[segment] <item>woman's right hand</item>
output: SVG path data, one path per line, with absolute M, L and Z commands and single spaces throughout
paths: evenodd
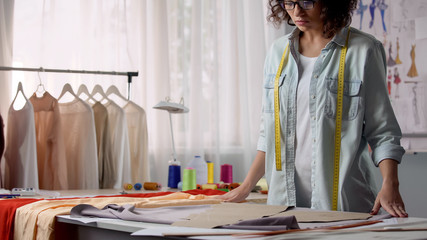
M 240 186 L 227 193 L 223 195 L 219 195 L 214 198 L 221 199 L 222 199 L 227 202 L 243 202 L 248 196 L 251 190 L 246 189 L 243 185 Z
M 222 199 L 227 202 L 240 202 L 245 201 L 249 194 L 256 185 L 259 179 L 264 175 L 265 171 L 265 152 L 261 151 L 257 151 L 257 154 L 245 179 L 242 184 L 238 187 L 227 193 L 223 195 L 216 196 L 217 199 Z

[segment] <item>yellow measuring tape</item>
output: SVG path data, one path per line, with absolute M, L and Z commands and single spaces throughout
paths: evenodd
M 341 50 L 339 66 L 337 93 L 336 118 L 335 136 L 334 153 L 334 167 L 333 182 L 332 205 L 332 210 L 337 211 L 338 199 L 339 174 L 340 157 L 341 139 L 342 117 L 343 100 L 344 84 L 345 59 L 348 46 L 348 42 L 350 30 L 349 28 L 345 45 Z
M 348 43 L 350 31 L 349 28 L 345 45 L 341 50 L 340 57 L 338 80 L 337 95 L 336 118 L 335 136 L 334 153 L 334 166 L 333 183 L 332 206 L 332 210 L 337 210 L 338 197 L 339 175 L 340 150 L 341 146 L 341 138 L 342 116 L 343 97 L 344 83 L 345 59 L 348 47 Z M 279 67 L 275 77 L 274 90 L 274 109 L 275 141 L 276 171 L 282 171 L 281 156 L 281 139 L 280 135 L 281 131 L 280 126 L 280 117 L 279 88 L 279 81 L 281 73 L 288 60 L 289 53 L 288 49 L 289 47 L 289 43 L 286 47 L 281 59 Z
M 275 136 L 275 150 L 276 168 L 277 172 L 282 170 L 281 157 L 281 140 L 280 131 L 281 133 L 280 124 L 280 113 L 279 92 L 279 81 L 281 73 L 288 60 L 289 54 L 288 47 L 289 49 L 289 45 L 288 43 L 283 54 L 281 60 L 278 70 L 275 77 L 274 88 L 274 114 Z

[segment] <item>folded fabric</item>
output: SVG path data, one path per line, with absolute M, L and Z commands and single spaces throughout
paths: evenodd
M 151 208 L 171 206 L 198 205 L 213 204 L 219 203 L 223 200 L 215 199 L 205 195 L 193 195 L 182 192 L 177 192 L 166 195 L 148 198 L 144 198 L 132 197 L 124 195 L 119 197 L 80 198 L 74 199 L 50 200 L 43 200 L 22 206 L 16 210 L 15 225 L 14 233 L 16 239 L 53 239 L 53 236 L 55 216 L 60 215 L 65 215 L 70 214 L 70 210 L 75 206 L 81 204 L 89 204 L 95 206 L 93 207 L 101 208 L 109 204 L 121 204 L 119 205 L 132 204 L 139 208 Z
M 135 205 L 126 204 L 122 206 L 115 204 L 109 204 L 101 209 L 99 209 L 91 205 L 85 204 L 79 204 L 71 209 L 70 214 L 72 218 L 87 217 L 94 217 L 116 219 L 144 222 L 166 224 L 171 224 L 176 221 L 182 220 L 191 214 L 196 214 L 202 212 L 211 207 L 211 205 L 209 205 L 176 206 L 155 208 L 145 209 L 147 208 L 135 208 Z
M 1 221 L 0 228 L 0 239 L 8 240 L 9 239 L 13 239 L 13 235 L 14 223 L 16 209 L 27 204 L 35 202 L 41 200 L 39 199 L 28 199 L 24 198 L 22 199 L 8 199 L 0 200 L 0 218 L 2 222 Z
M 295 216 L 287 216 L 283 217 L 268 217 L 256 219 L 240 221 L 240 222 L 233 224 L 229 224 L 217 227 L 216 228 L 232 229 L 249 230 L 260 230 L 271 231 L 282 230 L 295 229 L 299 229 L 299 226 Z

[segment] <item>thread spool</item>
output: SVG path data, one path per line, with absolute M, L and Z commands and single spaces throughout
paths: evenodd
M 135 183 L 137 184 L 133 184 L 135 185 L 133 186 L 135 190 L 141 190 L 142 186 L 142 184 L 140 183 Z
M 133 185 L 129 183 L 125 183 L 123 186 L 124 189 L 127 190 L 132 190 L 133 189 Z
M 178 190 L 182 191 L 183 182 L 181 181 L 180 181 L 177 186 Z
M 177 188 L 178 183 L 181 181 L 181 166 L 179 165 L 169 165 L 168 183 L 168 187 L 171 188 Z
M 203 184 L 202 187 L 202 189 L 210 189 L 217 190 L 217 185 L 215 184 Z
M 228 188 L 230 191 L 240 186 L 240 184 L 238 183 L 231 183 L 228 187 Z
M 162 187 L 161 186 L 159 183 L 153 182 L 145 182 L 143 186 L 145 190 L 158 190 Z
M 220 175 L 221 177 L 220 181 L 221 181 L 225 183 L 233 183 L 233 172 L 232 165 L 228 164 L 225 164 L 221 165 L 221 171 Z
M 196 170 L 192 168 L 186 168 L 185 170 L 184 168 L 183 179 L 182 190 L 185 191 L 189 190 L 196 189 L 197 185 L 196 184 Z
M 207 161 L 208 175 L 207 183 L 214 183 L 214 165 L 213 163 L 209 161 L 208 163 Z

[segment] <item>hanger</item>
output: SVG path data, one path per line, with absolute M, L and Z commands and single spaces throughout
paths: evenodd
M 60 95 L 58 98 L 58 102 L 61 99 L 64 94 L 68 92 L 73 96 L 76 98 L 78 98 L 76 94 L 74 92 L 70 84 L 68 83 L 67 82 L 64 86 Z
M 18 104 L 20 105 L 15 105 L 15 101 L 17 98 L 19 94 L 20 91 L 21 93 L 27 103 L 28 101 L 28 100 L 24 93 L 22 83 L 20 82 L 19 81 L 16 94 L 13 100 L 11 105 L 13 105 L 14 109 L 22 109 L 22 108 L 24 105 L 21 106 L 21 103 L 16 103 Z
M 40 71 L 38 71 L 39 84 L 36 89 L 36 95 L 39 94 L 39 95 L 43 95 L 46 91 L 41 79 L 40 75 Z M 42 68 L 39 69 L 42 70 L 44 73 L 44 69 Z
M 79 88 L 76 95 L 79 97 L 84 93 L 88 98 L 87 97 L 86 101 L 92 100 L 93 102 L 97 102 L 96 101 L 89 92 L 87 86 L 85 84 L 81 84 L 79 87 Z
M 91 97 L 96 101 L 102 102 L 100 101 L 106 100 L 107 102 L 110 101 L 110 100 L 105 93 L 102 88 L 99 84 L 96 84 L 93 89 L 91 93 Z M 102 96 L 103 97 L 99 100 L 96 100 L 95 95 L 98 94 Z
M 18 84 L 17 91 L 15 97 L 12 102 L 12 103 L 15 102 L 16 99 L 19 93 L 20 91 L 25 99 L 26 101 L 27 99 L 24 93 L 22 84 L 20 81 Z
M 108 96 L 112 94 L 114 94 L 119 97 L 123 100 L 127 102 L 130 101 L 122 95 L 116 86 L 112 85 L 107 89 L 106 94 Z

